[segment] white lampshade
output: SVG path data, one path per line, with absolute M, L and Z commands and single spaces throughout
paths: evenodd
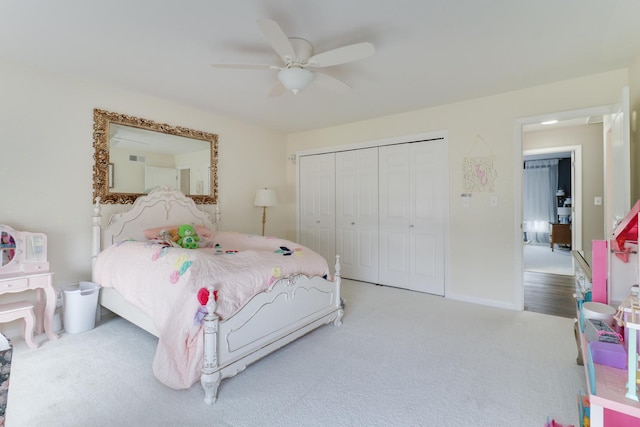
M 264 207 L 277 206 L 277 198 L 275 190 L 266 188 L 264 189 L 260 189 L 256 191 L 254 202 L 254 206 Z
M 288 68 L 281 70 L 278 74 L 278 79 L 284 86 L 295 94 L 304 89 L 312 82 L 315 76 L 313 72 L 302 68 Z

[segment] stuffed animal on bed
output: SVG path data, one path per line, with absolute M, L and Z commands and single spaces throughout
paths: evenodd
M 171 229 L 163 229 L 158 236 L 160 240 L 163 240 L 167 242 L 171 242 L 176 243 L 179 239 L 180 237 L 178 233 L 178 229 L 177 228 L 173 228 Z
M 198 243 L 197 243 L 200 239 L 196 233 L 194 225 L 189 224 L 184 224 L 179 226 L 178 233 L 180 237 L 177 242 L 181 247 L 189 249 L 194 249 L 198 248 Z

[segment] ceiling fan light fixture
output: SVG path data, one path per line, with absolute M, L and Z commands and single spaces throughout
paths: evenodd
M 295 94 L 304 89 L 312 82 L 315 76 L 314 73 L 303 68 L 285 68 L 278 73 L 278 79 L 286 88 Z

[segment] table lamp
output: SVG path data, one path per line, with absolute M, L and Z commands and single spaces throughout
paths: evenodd
M 263 208 L 262 225 L 262 237 L 265 233 L 266 213 L 266 207 L 277 206 L 277 199 L 275 191 L 276 190 L 265 188 L 256 191 L 254 202 L 255 206 Z

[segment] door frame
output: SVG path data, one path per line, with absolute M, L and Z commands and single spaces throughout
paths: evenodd
M 514 163 L 516 172 L 514 174 L 514 220 L 516 233 L 514 233 L 514 248 L 520 248 L 515 259 L 514 278 L 515 288 L 514 290 L 516 306 L 520 311 L 524 310 L 524 243 L 522 238 L 523 228 L 523 186 L 524 172 L 522 166 L 524 160 L 523 143 L 523 126 L 530 124 L 538 124 L 544 121 L 551 120 L 557 120 L 561 121 L 581 118 L 586 117 L 611 114 L 612 105 L 604 105 L 595 107 L 550 113 L 540 115 L 517 118 L 514 125 Z M 604 134 L 603 136 L 603 151 L 604 149 Z M 582 246 L 573 249 L 582 249 Z M 582 200 L 582 193 L 580 197 Z

